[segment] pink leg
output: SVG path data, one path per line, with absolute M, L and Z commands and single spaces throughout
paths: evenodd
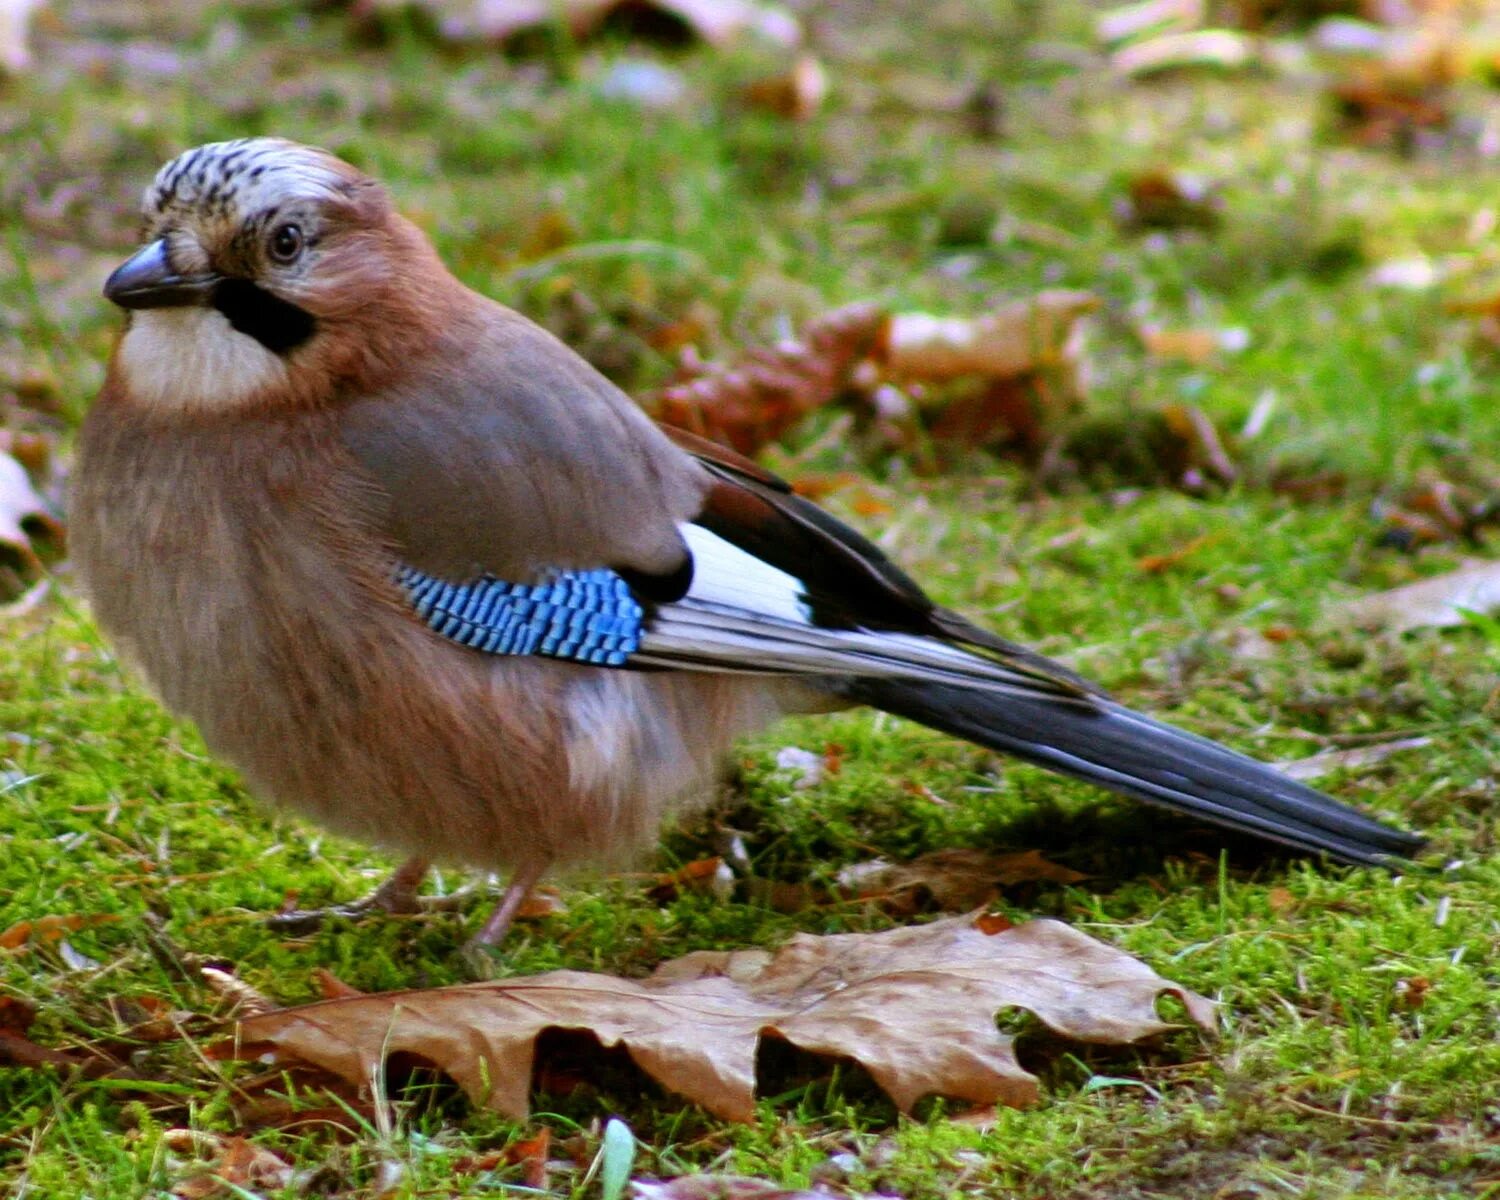
M 545 872 L 547 863 L 541 862 L 516 869 L 500 902 L 483 926 L 465 945 L 465 953 L 497 945 L 504 937 L 523 901 Z

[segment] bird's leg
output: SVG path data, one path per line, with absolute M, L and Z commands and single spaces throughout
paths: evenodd
M 413 856 L 402 862 L 391 875 L 370 895 L 354 903 L 364 906 L 367 911 L 380 910 L 395 914 L 415 913 L 420 910 L 418 891 L 430 867 L 430 861 L 419 856 Z
M 479 931 L 465 943 L 464 952 L 470 958 L 476 957 L 476 953 L 498 944 L 507 932 L 523 901 L 545 872 L 548 864 L 543 860 L 516 869 L 499 903 Z
M 322 909 L 298 910 L 272 915 L 266 922 L 274 930 L 296 935 L 311 932 L 332 917 L 355 919 L 377 912 L 396 914 L 416 913 L 424 910 L 423 899 L 418 896 L 418 890 L 431 865 L 429 860 L 416 855 L 404 861 L 373 893 L 348 904 L 331 906 Z

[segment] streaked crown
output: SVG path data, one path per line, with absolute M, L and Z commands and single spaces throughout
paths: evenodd
M 354 168 L 323 150 L 284 139 L 265 137 L 210 143 L 190 149 L 162 166 L 143 198 L 143 216 L 150 222 L 173 213 L 192 213 L 200 217 L 232 218 L 246 216 L 297 200 L 317 202 L 337 199 L 363 178 Z

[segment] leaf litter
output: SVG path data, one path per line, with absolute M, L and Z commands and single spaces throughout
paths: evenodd
M 905 448 L 925 435 L 959 444 L 1016 439 L 1035 446 L 1058 412 L 1070 408 L 1081 394 L 1080 320 L 1101 304 L 1090 292 L 1050 288 L 969 317 L 916 312 L 894 313 L 875 303 L 855 303 L 832 310 L 808 323 L 799 337 L 772 347 L 753 348 L 731 363 L 703 363 L 685 356 L 681 378 L 647 401 L 660 419 L 752 455 L 792 430 L 808 414 L 838 403 L 854 409 L 890 448 Z
M 808 1052 L 856 1060 L 904 1113 L 926 1096 L 945 1096 L 980 1104 L 1029 1105 L 1039 1098 L 1038 1082 L 1015 1058 L 1013 1039 L 999 1032 L 994 1017 L 1001 1008 L 1026 1008 L 1057 1034 L 1085 1042 L 1125 1044 L 1178 1027 L 1157 1015 L 1158 997 L 1168 993 L 1181 1001 L 1191 1021 L 1206 1032 L 1215 1028 L 1214 1003 L 1156 974 L 1147 965 L 1060 922 L 1042 918 L 1021 926 L 961 916 L 872 934 L 798 935 L 778 951 L 697 952 L 665 963 L 643 981 L 567 970 L 492 982 L 335 999 L 246 1017 L 216 1055 L 315 1066 L 355 1085 L 367 1085 L 389 1055 L 415 1056 L 449 1075 L 475 1103 L 517 1120 L 527 1116 L 540 1034 L 553 1029 L 588 1031 L 606 1048 L 623 1046 L 643 1073 L 722 1119 L 749 1121 L 755 1116 L 757 1051 L 764 1038 L 780 1039 Z
M 1332 605 L 1325 615 L 1325 623 L 1342 628 L 1381 628 L 1394 633 L 1425 627 L 1453 627 L 1468 623 L 1468 612 L 1489 613 L 1500 610 L 1500 560 L 1466 559 L 1459 568 L 1443 574 Z

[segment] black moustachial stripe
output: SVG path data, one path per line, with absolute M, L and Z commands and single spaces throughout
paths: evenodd
M 247 279 L 231 278 L 220 282 L 214 292 L 213 306 L 224 315 L 234 329 L 254 338 L 274 353 L 285 354 L 306 342 L 314 334 L 316 319 L 304 309 L 274 295 Z

